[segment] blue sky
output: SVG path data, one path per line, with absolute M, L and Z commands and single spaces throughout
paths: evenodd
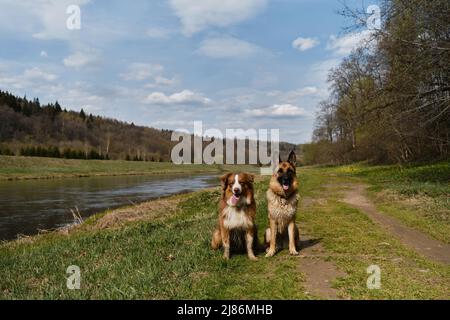
M 280 129 L 281 140 L 296 143 L 308 142 L 311 138 L 317 103 L 328 96 L 326 77 L 328 69 L 338 64 L 366 35 L 365 30 L 347 34 L 341 31 L 349 23 L 335 12 L 342 7 L 340 2 L 332 0 L 135 0 L 131 1 L 81 0 L 0 0 L 0 88 L 22 96 L 39 97 L 42 103 L 58 100 L 65 108 L 85 111 L 143 125 L 169 129 L 193 129 L 193 121 L 203 121 L 205 129 L 246 128 Z M 66 28 L 67 6 L 76 4 L 81 8 L 81 30 L 70 30 Z M 358 6 L 363 8 L 371 4 L 355 1 Z

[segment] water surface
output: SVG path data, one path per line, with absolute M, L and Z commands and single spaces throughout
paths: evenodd
M 9 181 L 0 182 L 0 240 L 8 240 L 16 238 L 18 234 L 27 235 L 36 234 L 40 229 L 45 230 L 58 228 L 74 221 L 73 216 L 70 209 L 78 208 L 83 218 L 105 210 L 170 195 L 202 189 L 218 184 L 214 176 L 188 176 L 156 175 L 154 176 L 128 176 L 106 177 L 72 178 L 65 179 Z

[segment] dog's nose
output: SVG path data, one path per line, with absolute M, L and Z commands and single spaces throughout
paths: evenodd
M 238 188 L 234 188 L 233 191 L 235 194 L 240 194 L 241 190 Z

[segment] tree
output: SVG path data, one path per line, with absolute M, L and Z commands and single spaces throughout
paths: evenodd
M 54 107 L 57 113 L 61 113 L 62 111 L 62 109 L 58 101 L 57 102 L 56 100 L 55 105 Z
M 79 114 L 80 117 L 83 121 L 86 120 L 86 115 L 83 109 L 82 108 Z
M 313 138 L 318 147 L 309 147 L 305 149 L 313 152 L 316 156 L 310 158 L 344 162 L 363 160 L 390 162 L 405 162 L 440 159 L 448 159 L 450 155 L 450 67 L 450 3 L 446 0 L 427 1 L 423 0 L 382 0 L 383 22 L 380 29 L 371 31 L 372 42 L 357 49 L 336 68 L 330 71 L 329 80 L 332 90 L 328 105 L 321 104 L 317 119 Z M 342 10 L 344 15 L 355 19 L 354 30 L 362 27 L 366 28 L 367 13 L 346 7 Z M 322 149 L 325 142 L 328 147 Z

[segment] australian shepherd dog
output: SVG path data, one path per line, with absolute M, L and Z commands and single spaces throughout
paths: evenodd
M 254 197 L 254 190 L 253 186 L 254 176 L 246 173 L 229 173 L 221 177 L 222 192 L 219 207 L 219 214 L 218 225 L 213 234 L 211 245 L 214 250 L 223 247 L 224 251 L 223 255 L 224 259 L 230 259 L 230 248 L 232 252 L 246 251 L 250 260 L 257 260 L 254 253 L 258 246 L 257 233 L 257 228 L 255 223 L 256 207 Z
M 296 175 L 296 156 L 293 150 L 289 156 L 287 161 L 282 161 L 280 156 L 278 165 L 275 166 L 274 173 L 271 179 L 267 193 L 269 224 L 270 227 L 265 231 L 265 241 L 267 248 L 266 252 L 266 257 L 272 257 L 278 249 L 289 246 L 289 251 L 291 255 L 298 255 L 299 241 L 299 232 L 295 223 L 298 200 L 298 183 Z

